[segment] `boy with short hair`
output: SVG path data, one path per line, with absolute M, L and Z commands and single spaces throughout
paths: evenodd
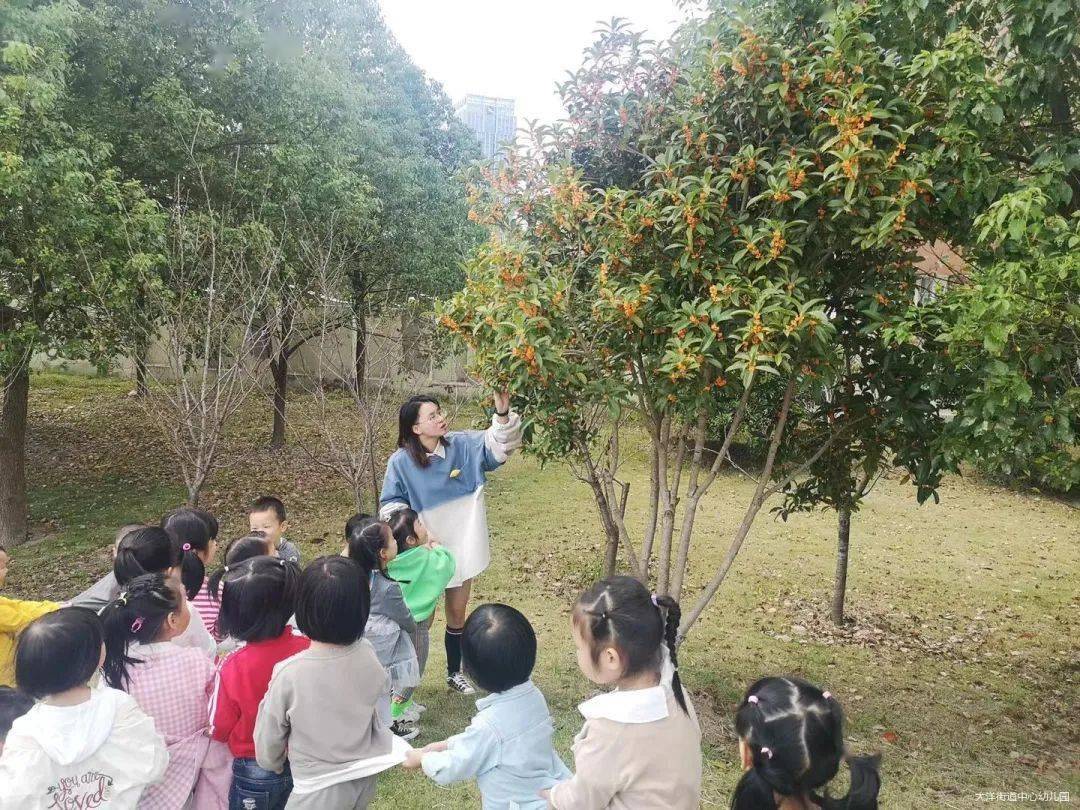
M 279 557 L 287 561 L 300 564 L 300 550 L 283 536 L 288 527 L 287 515 L 284 504 L 279 498 L 272 496 L 259 496 L 248 509 L 249 527 L 252 532 L 260 532 L 266 536 L 272 547 L 277 549 Z
M 536 634 L 524 614 L 504 604 L 485 604 L 474 610 L 464 625 L 462 639 L 462 662 L 466 675 L 489 695 L 476 702 L 478 712 L 467 729 L 447 739 L 409 752 L 403 764 L 404 769 L 422 768 L 426 775 L 440 785 L 475 779 L 480 790 L 484 810 L 513 807 L 523 810 L 546 810 L 549 803 L 538 794 L 573 775 L 555 752 L 552 742 L 554 727 L 546 701 L 531 679 L 537 648 Z

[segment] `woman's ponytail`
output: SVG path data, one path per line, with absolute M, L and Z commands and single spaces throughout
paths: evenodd
M 654 596 L 653 600 L 658 609 L 662 609 L 664 613 L 664 636 L 673 669 L 672 688 L 676 701 L 685 714 L 689 713 L 680 678 L 677 655 L 678 632 L 681 620 L 681 609 L 677 601 L 669 596 Z

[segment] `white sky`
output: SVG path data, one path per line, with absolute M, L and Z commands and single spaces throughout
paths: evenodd
M 549 122 L 561 116 L 561 106 L 554 85 L 582 63 L 582 51 L 593 42 L 597 22 L 617 16 L 631 20 L 635 29 L 646 31 L 651 39 L 662 39 L 672 31 L 681 16 L 672 0 L 380 0 L 386 20 L 401 45 L 430 77 L 442 83 L 453 102 L 468 93 L 514 98 L 519 126 L 532 117 Z

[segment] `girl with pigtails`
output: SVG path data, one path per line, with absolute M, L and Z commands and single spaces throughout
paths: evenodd
M 671 597 L 652 595 L 636 578 L 621 576 L 601 581 L 579 596 L 571 617 L 578 664 L 583 674 L 596 685 L 615 688 L 579 705 L 586 722 L 574 741 L 575 775 L 544 792 L 551 806 L 560 810 L 597 810 L 604 807 L 619 810 L 695 810 L 699 807 L 702 775 L 700 729 L 694 709 L 682 687 L 678 669 L 676 642 L 681 613 L 678 603 Z M 665 674 L 665 646 L 670 667 L 670 681 Z
M 174 643 L 184 633 L 193 617 L 190 605 L 176 580 L 160 573 L 139 575 L 126 584 L 117 598 L 100 611 L 105 643 L 104 678 L 108 686 L 128 693 L 153 721 L 158 731 L 164 738 L 170 760 L 162 780 L 147 788 L 140 799 L 139 808 L 220 808 L 226 804 L 231 777 L 231 759 L 227 747 L 210 739 L 208 701 L 216 670 L 212 661 L 199 650 Z
M 880 782 L 877 757 L 848 757 L 843 740 L 843 715 L 840 705 L 830 693 L 797 678 L 770 677 L 759 680 L 749 687 L 736 713 L 735 723 L 744 773 L 736 787 L 731 804 L 733 810 L 876 810 Z M 828 796 L 827 787 L 845 761 L 850 769 L 850 787 L 847 796 L 837 800 Z

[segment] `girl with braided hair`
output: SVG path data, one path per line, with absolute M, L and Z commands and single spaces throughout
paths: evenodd
M 202 651 L 173 643 L 186 629 L 192 617 L 192 609 L 176 579 L 160 573 L 136 576 L 101 613 L 105 644 L 104 677 L 108 686 L 128 693 L 151 719 L 164 739 L 170 757 L 163 779 L 147 788 L 140 800 L 139 808 L 172 808 L 186 806 L 190 798 L 194 808 L 221 808 L 227 799 L 231 775 L 231 757 L 223 744 L 210 741 L 208 701 L 216 667 Z
M 696 810 L 700 802 L 702 767 L 700 729 L 694 709 L 683 689 L 679 675 L 676 642 L 681 613 L 677 601 L 667 596 L 652 595 L 637 579 L 623 576 L 602 580 L 580 596 L 572 612 L 572 628 L 580 670 L 591 682 L 613 689 L 578 705 L 586 721 L 573 746 L 576 772 L 572 779 L 555 785 L 546 796 L 551 806 L 560 810 L 611 808 L 615 810 Z M 665 666 L 665 644 L 670 670 Z
M 734 810 L 876 810 L 880 781 L 877 757 L 847 757 L 843 740 L 843 715 L 840 705 L 831 694 L 797 678 L 770 677 L 759 680 L 750 686 L 740 704 L 735 720 L 744 773 L 737 786 L 730 806 Z M 837 774 L 841 763 L 846 761 L 851 773 L 849 794 L 841 800 L 818 794 Z

